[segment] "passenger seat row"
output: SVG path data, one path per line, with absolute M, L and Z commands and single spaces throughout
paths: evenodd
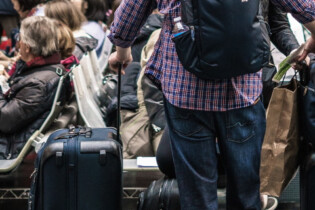
M 108 39 L 106 39 L 102 51 L 101 58 L 97 58 L 95 50 L 86 53 L 82 58 L 79 65 L 72 68 L 66 76 L 61 76 L 59 82 L 53 104 L 50 112 L 42 126 L 36 131 L 33 134 L 28 140 L 17 158 L 8 160 L 0 160 L 0 174 L 4 173 L 8 173 L 12 171 L 20 165 L 24 158 L 34 147 L 36 152 L 47 139 L 50 134 L 51 133 L 56 130 L 68 126 L 78 114 L 83 120 L 82 126 L 85 126 L 97 128 L 104 128 L 106 125 L 103 119 L 100 107 L 100 102 L 99 98 L 102 94 L 102 90 L 103 70 L 107 67 L 108 58 L 112 49 L 112 45 Z M 66 104 L 62 104 L 60 93 L 68 75 L 69 75 L 74 86 L 75 98 Z

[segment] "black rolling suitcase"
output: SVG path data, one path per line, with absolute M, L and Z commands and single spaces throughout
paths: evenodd
M 300 179 L 300 200 L 301 210 L 315 210 L 315 84 L 315 64 L 314 67 L 310 70 L 305 66 L 303 71 L 300 72 L 301 82 L 302 86 L 300 88 L 299 101 L 301 102 L 300 107 L 300 127 L 302 139 L 301 150 Z
M 121 144 L 115 140 L 116 130 L 112 128 L 73 128 L 59 130 L 53 133 L 49 138 L 44 146 L 40 151 L 36 160 L 29 202 L 29 210 L 117 210 L 121 209 L 122 192 L 122 155 Z
M 29 197 L 28 210 L 121 210 L 122 206 L 122 145 L 119 134 L 120 116 L 120 107 L 121 73 L 122 65 L 119 65 L 118 81 L 117 110 L 117 132 L 115 128 L 89 128 L 83 127 L 58 130 L 51 134 L 45 144 L 38 153 L 35 163 L 35 169 L 32 175 L 32 183 Z
M 161 179 L 152 182 L 151 184 L 146 191 L 140 193 L 138 203 L 138 210 L 180 210 L 179 190 L 178 187 L 176 179 L 161 178 Z

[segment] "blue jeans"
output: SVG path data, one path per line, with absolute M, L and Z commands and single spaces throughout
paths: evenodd
M 167 120 L 171 141 L 172 153 L 174 161 L 177 180 L 179 185 L 181 206 L 182 210 L 213 210 L 218 209 L 217 192 L 217 164 L 216 139 L 217 139 L 221 155 L 226 169 L 227 179 L 226 198 L 227 200 L 226 205 L 228 210 L 261 209 L 260 196 L 259 190 L 260 186 L 260 182 L 259 173 L 261 148 L 265 131 L 265 110 L 261 101 L 252 106 L 244 108 L 222 112 L 199 111 L 183 109 L 176 107 L 164 100 Z

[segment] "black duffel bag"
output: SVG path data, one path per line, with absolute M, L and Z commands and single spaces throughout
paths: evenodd
M 178 185 L 176 179 L 170 179 L 165 177 L 160 179 L 159 180 L 153 181 L 146 191 L 140 193 L 139 197 L 138 206 L 138 210 L 180 210 L 180 206 L 179 193 Z

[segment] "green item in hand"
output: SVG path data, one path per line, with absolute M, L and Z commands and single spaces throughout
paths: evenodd
M 288 62 L 290 58 L 290 56 L 286 57 L 279 65 L 279 69 L 278 71 L 274 76 L 272 80 L 275 82 L 279 83 L 280 81 L 289 69 L 291 68 L 291 64 Z
M 295 50 L 294 49 L 288 57 L 287 57 L 280 63 L 278 72 L 275 75 L 272 80 L 275 82 L 279 83 L 280 81 L 289 69 L 290 69 L 291 65 L 292 64 L 293 64 L 302 53 L 304 49 L 305 45 L 306 44 L 301 44 L 299 48 Z

